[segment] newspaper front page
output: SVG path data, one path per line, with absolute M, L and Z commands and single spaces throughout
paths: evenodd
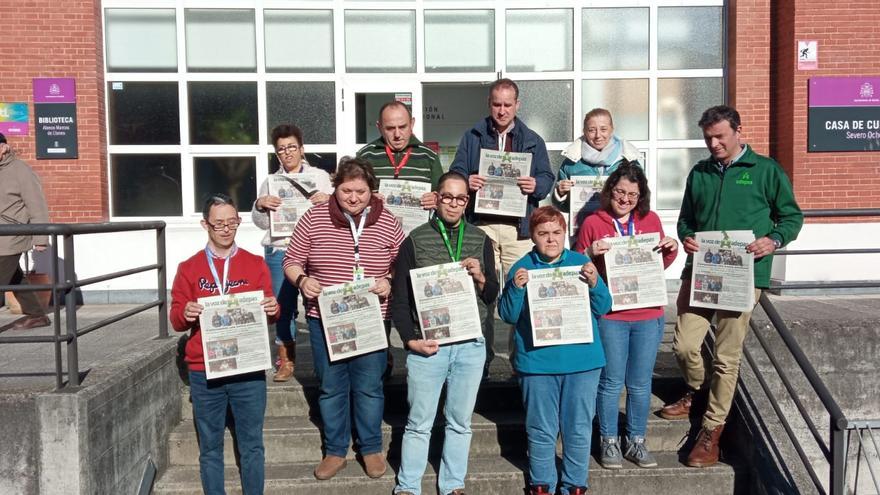
M 604 238 L 603 241 L 610 244 L 611 248 L 604 256 L 608 285 L 612 298 L 612 309 L 616 311 L 639 308 L 663 306 L 668 304 L 662 254 L 654 249 L 660 242 L 660 233 L 651 233 L 642 235 Z
M 196 301 L 205 307 L 199 318 L 202 341 L 202 346 L 207 378 L 211 379 L 270 369 L 272 365 L 268 334 L 267 318 L 260 303 L 265 297 L 262 291 L 251 291 L 247 292 L 200 298 Z
M 527 284 L 527 292 L 532 330 L 533 343 L 536 347 L 561 344 L 588 343 L 593 342 L 592 318 L 590 312 L 589 288 L 580 275 L 581 266 L 572 266 L 533 270 L 529 270 L 529 280 Z
M 318 299 L 322 322 L 330 361 L 336 361 L 387 348 L 388 343 L 379 300 L 377 295 L 368 290 L 375 282 L 375 278 L 366 278 L 359 281 L 340 284 L 324 288 Z
M 385 207 L 400 220 L 404 234 L 408 235 L 411 231 L 428 220 L 429 212 L 423 209 L 420 201 L 423 194 L 431 191 L 431 184 L 422 182 L 396 179 L 382 179 L 380 183 L 379 192 L 385 196 Z
M 436 340 L 440 345 L 482 337 L 482 331 L 473 280 L 466 269 L 456 262 L 410 270 L 410 274 L 418 317 L 424 340 Z
M 716 231 L 714 232 L 697 232 L 695 238 L 699 246 L 699 251 L 693 255 L 690 301 L 691 306 L 743 312 L 752 310 L 755 304 L 754 295 L 754 254 L 746 252 L 746 246 L 754 241 L 753 231 Z
M 309 198 L 317 189 L 315 178 L 309 173 L 283 175 L 279 174 L 269 174 L 268 179 L 268 194 L 281 198 L 282 202 L 281 206 L 275 211 L 270 211 L 270 237 L 287 237 L 292 233 L 298 220 L 312 206 Z
M 496 215 L 519 217 L 524 217 L 527 210 L 527 196 L 523 194 L 517 183 L 517 178 L 521 176 L 529 176 L 532 157 L 530 153 L 501 152 L 495 150 L 481 149 L 480 155 L 479 174 L 486 179 L 485 185 L 480 189 L 476 196 L 475 212 Z
M 569 226 L 572 233 L 576 231 L 587 217 L 593 212 L 599 208 L 600 194 L 607 178 L 606 176 L 573 176 L 569 178 L 573 183 L 571 190 L 569 192 Z

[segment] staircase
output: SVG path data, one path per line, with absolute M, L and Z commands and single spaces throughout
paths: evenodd
M 398 340 L 394 349 L 396 367 L 386 386 L 386 404 L 383 431 L 390 469 L 382 479 L 369 479 L 351 452 L 347 467 L 330 481 L 317 481 L 311 472 L 322 457 L 316 381 L 313 376 L 308 336 L 300 334 L 298 343 L 296 378 L 285 384 L 269 383 L 264 438 L 266 453 L 266 494 L 336 494 L 389 495 L 393 490 L 395 473 L 399 465 L 400 448 L 406 417 L 405 355 Z M 496 356 L 488 381 L 481 387 L 473 419 L 467 491 L 471 494 L 523 494 L 527 470 L 526 437 L 519 389 L 507 360 Z M 590 464 L 590 483 L 593 494 L 651 494 L 671 493 L 720 494 L 748 493 L 747 469 L 726 461 L 705 469 L 688 468 L 681 463 L 682 440 L 689 431 L 690 421 L 667 421 L 651 413 L 648 422 L 647 445 L 659 462 L 658 468 L 642 469 L 624 460 L 624 469 L 612 471 L 601 468 L 594 457 Z M 153 493 L 165 495 L 201 494 L 197 441 L 187 389 L 183 388 L 183 422 L 171 433 L 169 467 L 155 484 Z M 671 351 L 671 325 L 667 329 L 656 366 L 651 409 L 657 409 L 680 393 L 681 382 Z M 423 494 L 436 494 L 436 472 L 443 435 L 442 400 L 433 436 L 428 469 L 423 480 Z M 227 431 L 225 444 L 226 486 L 228 494 L 241 493 L 232 440 Z M 497 330 L 496 348 L 506 347 L 507 335 Z M 599 436 L 596 432 L 593 443 L 595 448 Z

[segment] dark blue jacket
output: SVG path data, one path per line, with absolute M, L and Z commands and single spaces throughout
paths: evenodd
M 519 221 L 519 237 L 529 238 L 528 218 L 552 189 L 555 178 L 551 169 L 548 154 L 544 140 L 536 133 L 530 129 L 520 120 L 516 118 L 508 139 L 512 138 L 512 152 L 527 152 L 532 154 L 532 161 L 529 175 L 536 179 L 536 190 L 528 196 L 526 216 Z M 458 173 L 467 178 L 472 174 L 479 174 L 480 149 L 498 150 L 497 134 L 494 132 L 491 117 L 486 117 L 465 133 L 460 142 L 450 170 Z M 472 191 L 467 213 L 469 221 L 474 222 L 478 221 L 479 215 L 474 214 L 475 195 Z

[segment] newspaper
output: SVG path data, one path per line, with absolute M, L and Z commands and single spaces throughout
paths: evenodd
M 527 210 L 527 196 L 523 194 L 517 183 L 517 178 L 530 175 L 532 157 L 530 153 L 503 152 L 485 149 L 480 150 L 479 175 L 485 177 L 486 182 L 476 195 L 476 203 L 474 212 L 487 214 L 520 217 L 524 217 Z
M 695 237 L 700 249 L 693 256 L 690 301 L 691 306 L 742 312 L 751 311 L 755 305 L 754 276 L 754 254 L 746 252 L 746 246 L 754 241 L 753 231 L 718 231 L 714 232 L 697 232 Z
M 359 281 L 340 284 L 324 288 L 318 299 L 323 327 L 330 361 L 336 361 L 387 348 L 388 343 L 378 295 L 368 291 L 375 283 L 375 278 L 366 278 Z
M 442 345 L 482 337 L 482 329 L 473 281 L 467 270 L 456 262 L 410 270 L 410 274 L 418 317 L 424 340 L 435 340 Z
M 431 191 L 431 183 L 397 179 L 382 179 L 380 183 L 379 192 L 385 196 L 385 207 L 400 220 L 404 234 L 408 235 L 411 231 L 428 220 L 429 212 L 423 209 L 420 201 L 423 194 Z
M 532 331 L 533 345 L 537 347 L 551 345 L 593 342 L 593 333 L 588 286 L 583 280 L 580 274 L 581 266 L 571 266 L 534 270 L 530 270 L 527 291 Z
M 610 245 L 611 249 L 604 254 L 608 285 L 612 298 L 612 309 L 616 311 L 639 308 L 665 306 L 668 302 L 663 262 L 661 253 L 653 249 L 660 243 L 660 233 L 652 233 L 642 235 L 604 238 L 602 240 Z
M 599 208 L 600 194 L 607 178 L 606 176 L 573 176 L 569 178 L 573 183 L 571 190 L 569 192 L 569 226 L 572 233 L 576 231 L 587 217 L 593 212 Z
M 299 218 L 312 206 L 308 198 L 317 190 L 315 178 L 310 173 L 301 173 L 299 174 L 269 174 L 268 179 L 268 194 L 281 198 L 282 202 L 281 206 L 275 211 L 270 211 L 270 237 L 287 237 L 292 233 Z
M 205 307 L 199 318 L 202 340 L 202 346 L 207 378 L 211 379 L 270 369 L 272 365 L 266 316 L 260 303 L 266 297 L 262 291 L 250 291 L 246 292 L 201 298 L 196 301 Z

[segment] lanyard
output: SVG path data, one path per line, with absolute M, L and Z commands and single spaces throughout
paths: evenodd
M 359 252 L 359 239 L 364 229 L 366 218 L 370 211 L 369 205 L 361 214 L 360 222 L 357 228 L 355 226 L 354 219 L 348 212 L 344 212 L 345 217 L 348 219 L 354 244 L 354 251 L 355 271 L 359 268 L 360 255 Z
M 237 251 L 237 246 L 233 246 L 233 249 L 226 258 L 220 258 L 225 260 L 223 272 L 223 280 L 220 279 L 213 261 L 214 256 L 206 245 L 205 251 L 206 259 L 210 270 L 218 290 L 219 294 L 224 295 L 228 290 L 227 283 L 228 279 L 229 267 L 230 267 L 232 258 Z
M 397 179 L 399 175 L 399 171 L 404 167 L 409 159 L 412 152 L 412 147 L 408 148 L 406 152 L 398 165 L 395 162 L 394 155 L 390 147 L 391 146 L 386 145 L 385 150 L 387 156 L 389 160 L 394 168 L 394 178 Z
M 453 262 L 460 261 L 463 239 L 463 234 L 465 226 L 464 222 L 460 222 L 457 245 L 455 254 L 454 254 L 450 243 L 450 239 L 446 228 L 442 220 L 438 218 L 436 221 L 443 241 L 450 256 Z
M 624 231 L 623 226 L 617 219 L 613 219 L 614 223 L 615 230 L 617 231 L 618 236 L 622 236 L 621 237 L 629 235 L 630 236 L 635 235 L 634 215 L 631 212 L 627 223 L 627 227 Z
M 500 152 L 504 152 L 506 149 L 506 143 L 508 135 L 508 132 L 500 133 L 499 131 L 498 135 L 499 149 Z

